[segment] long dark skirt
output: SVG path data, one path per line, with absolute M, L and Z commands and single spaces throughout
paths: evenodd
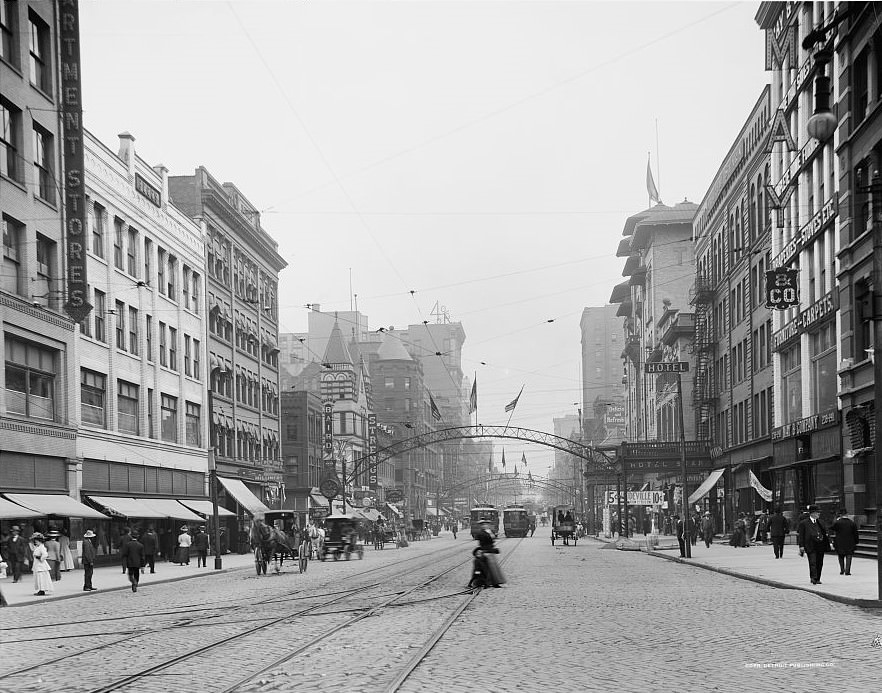
M 177 550 L 177 554 L 175 558 L 175 562 L 181 564 L 185 564 L 189 563 L 190 559 L 190 547 L 179 546 Z
M 506 581 L 495 555 L 476 551 L 473 566 L 472 579 L 468 586 L 474 586 L 497 587 L 505 583 Z

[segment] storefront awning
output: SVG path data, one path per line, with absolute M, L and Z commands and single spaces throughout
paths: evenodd
M 391 504 L 387 504 L 387 508 L 393 512 L 396 516 L 400 518 L 403 517 L 402 512 L 397 508 Z
M 0 519 L 21 519 L 41 517 L 41 513 L 29 509 L 0 497 Z
M 363 508 L 359 510 L 369 521 L 376 522 L 381 516 L 377 510 L 373 508 Z
M 310 508 L 330 508 L 330 504 L 327 498 L 323 496 L 315 494 L 310 494 L 309 499 L 309 504 Z
M 825 456 L 800 460 L 795 460 L 771 465 L 766 471 L 774 471 L 787 469 L 802 465 L 809 465 L 833 461 L 839 458 L 837 455 L 829 455 Z
M 718 469 L 711 472 L 709 475 L 693 493 L 688 497 L 688 504 L 693 504 L 705 496 L 716 484 L 724 472 L 724 469 Z
M 203 522 L 204 519 L 189 509 L 180 504 L 176 499 L 138 498 L 138 501 L 158 512 L 164 513 L 167 518 L 199 522 Z
M 56 515 L 66 517 L 97 519 L 107 519 L 106 515 L 90 507 L 79 502 L 67 495 L 55 494 L 29 494 L 7 493 L 6 498 L 13 502 L 39 513 L 42 516 Z
M 205 500 L 200 500 L 182 499 L 177 501 L 195 512 L 209 517 L 213 515 L 213 507 L 211 501 Z M 218 506 L 218 515 L 222 517 L 225 516 L 234 516 L 236 514 L 221 506 Z
M 243 482 L 237 479 L 232 479 L 221 477 L 217 478 L 225 488 L 241 506 L 253 516 L 260 514 L 262 515 L 272 510 L 263 503 L 247 488 Z
M 145 518 L 166 519 L 168 516 L 133 498 L 127 497 L 111 497 L 91 496 L 90 494 L 89 498 L 106 509 L 109 514 L 126 518 Z

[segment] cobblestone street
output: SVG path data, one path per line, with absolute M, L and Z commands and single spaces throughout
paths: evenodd
M 841 688 L 857 692 L 877 691 L 882 649 L 872 642 L 882 631 L 882 612 L 835 603 L 803 591 L 779 589 L 633 552 L 599 549 L 600 544 L 586 540 L 575 546 L 554 546 L 538 534 L 532 539 L 499 542 L 508 583 L 503 589 L 483 591 L 403 684 L 405 691 L 655 690 L 667 686 L 689 691 L 799 691 Z M 156 584 L 134 593 L 114 592 L 4 610 L 0 646 L 0 676 L 43 661 L 46 665 L 16 677 L 0 678 L 0 692 L 93 690 L 152 663 L 295 610 L 317 593 L 325 601 L 360 585 L 392 583 L 392 575 L 413 564 L 429 575 L 468 557 L 472 541 L 444 536 L 397 551 L 367 552 L 364 561 L 313 564 L 305 575 L 290 573 L 258 579 L 245 569 L 174 583 Z M 351 635 L 346 629 L 322 644 L 318 652 L 267 673 L 243 690 L 385 690 L 399 667 L 439 625 L 469 577 L 468 565 L 461 565 L 436 590 L 443 597 L 410 604 L 361 621 Z M 271 659 L 306 635 L 342 622 L 352 610 L 352 601 L 345 606 L 327 608 L 288 629 L 276 626 L 244 642 L 239 657 L 209 655 L 183 661 L 165 675 L 122 686 L 119 690 L 158 691 L 199 680 L 204 691 L 223 690 L 224 680 L 241 675 L 237 664 Z M 58 657 L 90 647 L 99 648 L 77 659 L 54 662 Z M 136 636 L 124 645 L 125 658 L 111 642 Z M 76 674 L 81 667 L 89 669 L 88 682 Z

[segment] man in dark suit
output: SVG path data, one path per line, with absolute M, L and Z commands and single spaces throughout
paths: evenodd
M 141 569 L 145 561 L 143 544 L 138 539 L 137 534 L 131 533 L 129 541 L 122 546 L 121 555 L 122 560 L 127 569 L 132 591 L 137 592 Z
M 17 525 L 13 525 L 10 531 L 10 535 L 7 541 L 6 552 L 6 558 L 13 575 L 13 582 L 17 583 L 21 581 L 22 567 L 26 560 L 27 555 L 26 540 L 21 536 L 20 527 Z
M 820 513 L 818 505 L 810 505 L 808 509 L 809 517 L 801 521 L 798 527 L 797 536 L 800 556 L 807 555 L 809 566 L 810 580 L 813 585 L 821 584 L 821 576 L 823 565 L 824 554 L 831 547 L 827 530 L 819 519 Z
M 856 523 L 848 517 L 845 509 L 841 509 L 837 515 L 837 519 L 834 523 L 831 528 L 834 533 L 833 544 L 838 556 L 841 575 L 851 575 L 851 567 L 853 555 L 859 541 L 859 533 Z
M 150 568 L 150 573 L 155 573 L 155 563 L 156 555 L 159 551 L 159 539 L 154 530 L 151 524 L 141 539 L 144 549 L 145 562 Z
M 776 560 L 783 557 L 783 549 L 785 538 L 790 529 L 788 520 L 784 516 L 780 507 L 777 507 L 773 515 L 769 518 L 768 523 L 769 532 L 773 547 Z

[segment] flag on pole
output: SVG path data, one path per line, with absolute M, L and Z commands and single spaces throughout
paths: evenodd
M 533 479 L 532 478 L 531 472 L 528 471 L 528 479 L 532 484 Z
M 491 455 L 488 461 L 488 473 L 492 473 L 492 469 L 493 465 L 492 460 L 492 455 Z
M 516 477 L 518 476 L 518 472 L 517 467 L 515 467 L 514 472 L 514 476 Z
M 516 407 L 518 403 L 519 398 L 523 392 L 524 386 L 522 386 L 521 390 L 514 400 L 504 407 L 504 411 L 509 412 L 513 411 Z
M 502 465 L 503 469 L 506 467 L 505 452 L 503 447 L 502 456 Z
M 474 380 L 471 391 L 469 403 L 469 414 L 476 412 L 477 408 L 477 388 L 476 379 Z
M 525 452 L 522 452 L 522 463 L 525 467 L 527 466 L 527 462 L 525 456 Z
M 433 417 L 436 421 L 440 421 L 442 417 L 441 413 L 434 400 L 430 391 L 429 393 L 430 405 L 432 418 Z
M 648 155 L 646 174 L 646 179 L 647 191 L 651 202 L 653 201 L 659 203 L 660 201 L 660 196 L 655 184 L 651 169 L 650 160 Z

